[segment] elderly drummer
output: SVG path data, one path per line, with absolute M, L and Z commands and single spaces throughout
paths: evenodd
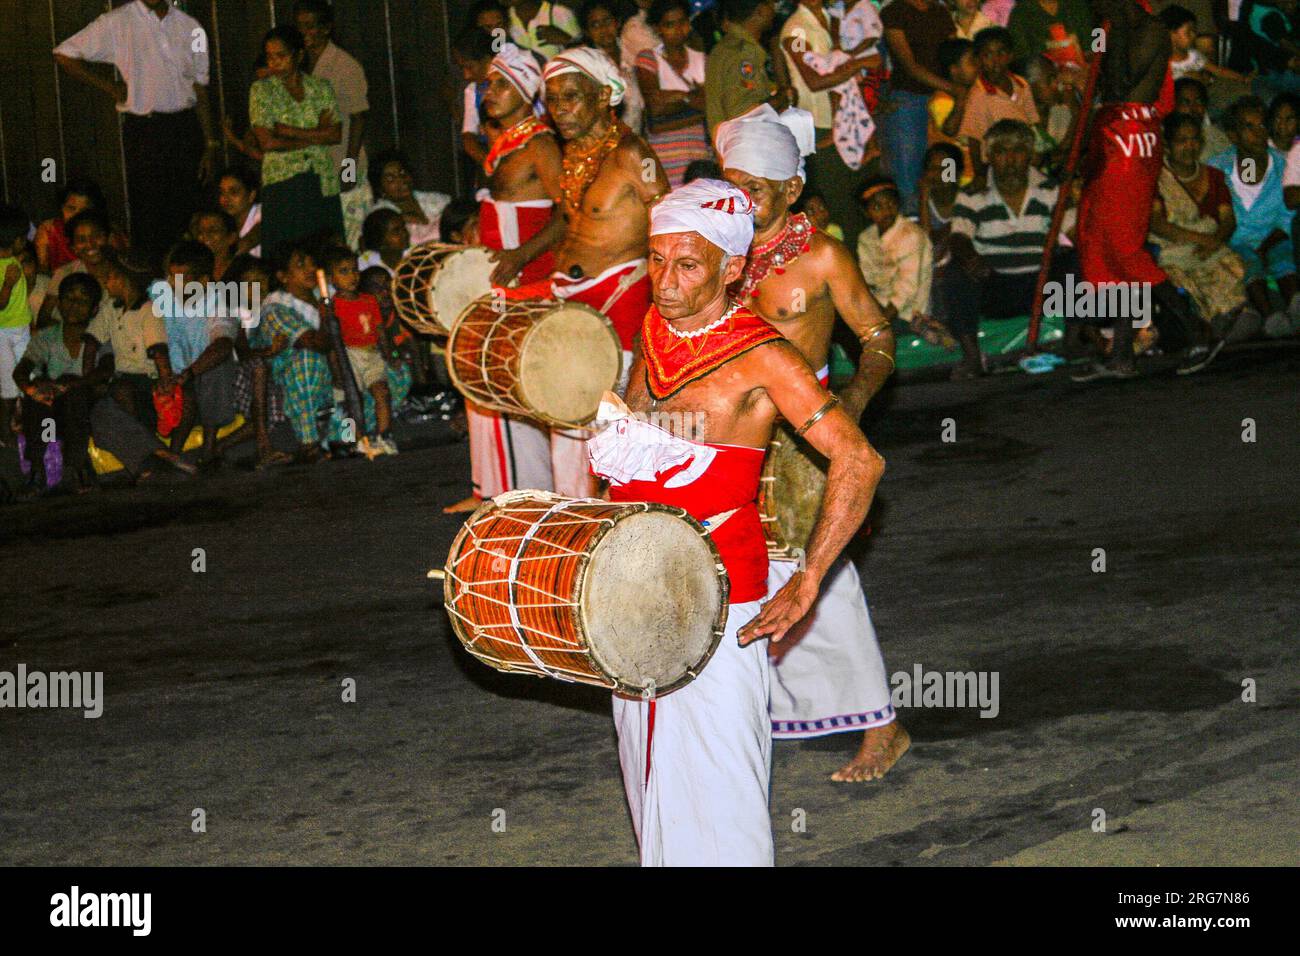
M 755 236 L 737 293 L 748 306 L 779 329 L 826 381 L 832 330 L 839 315 L 862 344 L 857 372 L 839 393 L 855 422 L 894 369 L 894 341 L 889 322 L 867 287 L 852 255 L 839 241 L 816 230 L 805 214 L 790 211 L 804 184 L 804 157 L 813 151 L 812 115 L 796 108 L 779 113 L 765 105 L 718 127 L 715 138 L 726 179 L 749 193 L 755 201 Z M 799 638 L 773 648 L 771 708 L 774 738 L 794 739 L 857 731 L 863 734 L 855 756 L 831 775 L 836 781 L 864 781 L 882 778 L 908 748 L 911 739 L 897 720 L 883 658 L 855 565 L 845 558 L 831 571 L 814 612 L 801 626 Z M 797 568 L 789 561 L 774 561 L 769 572 L 769 588 L 778 589 Z
M 813 607 L 823 579 L 866 515 L 885 465 L 854 422 L 824 389 L 798 350 L 765 321 L 727 296 L 727 286 L 740 277 L 753 233 L 753 208 L 747 193 L 722 181 L 698 180 L 671 193 L 651 210 L 649 271 L 654 304 L 643 318 L 624 411 L 609 403 L 599 423 L 604 426 L 587 445 L 593 472 L 609 480 L 611 500 L 650 501 L 683 507 L 707 526 L 726 569 L 730 586 L 728 627 L 720 646 L 695 682 L 658 700 L 615 698 L 613 707 L 624 783 L 644 865 L 772 865 L 774 852 L 768 809 L 771 739 L 768 711 L 769 671 L 764 637 L 776 642 Z M 811 536 L 805 567 L 767 601 L 767 553 L 756 502 L 765 450 L 778 415 L 795 424 L 804 437 L 829 459 L 827 500 Z
M 589 305 L 607 316 L 627 353 L 641 321 L 651 301 L 645 263 L 649 206 L 669 189 L 662 166 L 649 146 L 613 113 L 625 95 L 626 85 L 619 67 L 603 52 L 587 46 L 563 51 L 548 62 L 543 74 L 546 106 L 564 144 L 560 201 L 565 223 L 564 237 L 555 249 L 555 274 L 539 287 L 520 287 L 515 296 L 564 299 Z M 552 461 L 555 491 L 580 497 L 591 492 L 583 445 L 586 435 L 557 430 L 552 433 Z

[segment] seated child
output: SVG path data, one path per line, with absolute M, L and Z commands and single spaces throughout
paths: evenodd
M 207 247 L 213 255 L 212 280 L 220 281 L 236 254 L 239 241 L 238 227 L 233 217 L 222 209 L 206 209 L 195 213 L 191 218 L 189 228 L 189 238 Z
M 203 441 L 201 465 L 217 468 L 221 462 L 216 433 L 235 419 L 234 386 L 236 371 L 233 353 L 239 318 L 229 312 L 229 303 L 211 287 L 214 255 L 205 244 L 188 239 L 174 245 L 167 255 L 165 277 L 150 288 L 156 311 L 163 316 L 168 339 L 168 371 L 182 387 L 182 414 L 170 437 L 171 451 L 180 454 L 196 420 L 202 425 Z M 250 436 L 252 428 L 245 426 L 226 438 L 225 445 L 234 444 Z M 192 296 L 187 286 L 200 283 L 206 291 L 200 296 Z M 181 298 L 177 300 L 176 289 L 181 290 Z
M 894 180 L 878 175 L 865 184 L 861 197 L 869 224 L 858 238 L 858 261 L 866 282 L 888 319 L 895 324 L 902 323 L 932 344 L 950 348 L 957 344 L 943 327 L 928 316 L 933 264 L 933 251 L 929 237 L 919 225 L 900 214 L 900 197 Z
M 1032 129 L 1038 127 L 1040 118 L 1033 94 L 1026 80 L 1010 71 L 1010 65 L 1014 56 L 1013 41 L 1008 29 L 992 26 L 980 32 L 973 41 L 973 52 L 978 65 L 978 78 L 967 95 L 958 131 L 958 136 L 971 144 L 972 151 L 978 148 L 980 165 L 988 162 L 981 145 L 985 135 L 998 120 L 1011 119 L 1023 121 Z
M 46 485 L 44 467 L 48 419 L 53 421 L 53 437 L 61 442 L 63 474 L 57 489 L 81 493 L 91 489 L 93 478 L 88 463 L 88 447 L 93 380 L 83 377 L 83 337 L 103 295 L 99 283 L 87 273 L 68 275 L 61 286 L 59 308 L 62 319 L 34 334 L 14 373 L 14 378 L 25 398 L 23 405 L 23 429 L 33 489 L 41 489 Z
M 150 277 L 148 264 L 129 253 L 120 255 L 110 252 L 105 256 L 106 270 L 105 292 L 114 300 L 113 309 L 106 311 L 102 304 L 86 330 L 83 349 L 83 367 L 95 384 L 110 376 L 108 394 L 91 408 L 91 431 L 97 445 L 114 455 L 137 483 L 152 475 L 154 457 L 191 476 L 196 469 L 162 446 L 156 435 L 157 420 L 153 400 L 154 389 L 162 389 L 164 372 L 170 376 L 166 327 L 162 318 L 156 313 L 147 293 Z M 99 350 L 106 346 L 113 350 L 111 362 L 98 365 Z
M 392 408 L 384 355 L 391 350 L 386 338 L 379 302 L 372 294 L 359 292 L 360 278 L 355 254 L 347 248 L 333 248 L 324 253 L 321 263 L 334 290 L 333 307 L 340 329 L 350 365 L 359 387 L 373 398 L 375 409 L 375 425 L 366 431 L 363 441 L 368 448 L 367 457 L 373 458 L 374 454 L 396 455 L 399 451 L 391 436 Z
M 362 270 L 375 266 L 383 266 L 391 276 L 402 260 L 411 243 L 408 227 L 401 213 L 393 209 L 381 208 L 370 213 L 365 219 L 362 229 L 361 255 L 359 265 Z
M 1175 81 L 1189 76 L 1207 83 L 1212 82 L 1215 77 L 1247 84 L 1254 78 L 1220 66 L 1197 49 L 1198 32 L 1196 15 L 1190 10 L 1178 4 L 1173 4 L 1162 9 L 1158 16 L 1170 32 L 1171 44 L 1170 68 Z
M 250 342 L 250 332 L 260 320 L 260 303 L 275 290 L 275 278 L 267 261 L 251 254 L 241 254 L 233 260 L 227 271 L 227 280 L 241 284 L 247 291 L 249 300 L 259 303 L 258 311 L 241 315 L 234 342 L 234 348 L 238 361 L 234 390 L 236 408 L 253 427 L 257 448 L 256 468 L 260 470 L 292 461 L 292 457 L 272 447 L 271 430 L 274 425 L 287 420 L 284 412 L 282 394 L 270 379 L 267 349 L 253 348 Z

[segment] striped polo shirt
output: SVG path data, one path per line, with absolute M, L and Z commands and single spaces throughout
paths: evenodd
M 952 218 L 952 234 L 969 236 L 976 251 L 994 272 L 1020 274 L 1037 271 L 1040 266 L 1051 217 L 1058 195 L 1058 186 L 1037 170 L 1030 167 L 1023 209 L 1018 215 L 1010 209 L 993 183 L 991 173 L 989 186 L 983 192 L 960 192 Z

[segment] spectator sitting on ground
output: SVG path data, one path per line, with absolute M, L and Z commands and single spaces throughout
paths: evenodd
M 979 303 L 979 314 L 994 319 L 1025 315 L 1030 311 L 1050 222 L 1060 189 L 1031 165 L 1035 134 L 1024 122 L 1008 119 L 995 122 L 985 137 L 991 176 L 987 186 L 961 193 L 953 213 L 950 248 L 968 286 L 956 301 Z M 1072 265 L 1072 251 L 1060 246 L 1053 258 L 1052 276 L 1061 281 Z
M 102 290 L 98 282 L 89 274 L 77 273 L 67 277 L 61 286 L 59 311 L 63 319 L 34 333 L 12 377 L 24 396 L 22 417 L 27 459 L 31 469 L 29 487 L 36 491 L 45 487 L 46 419 L 52 419 L 62 454 L 62 476 L 56 491 L 81 493 L 92 489 L 93 476 L 88 464 L 88 443 L 90 435 L 90 409 L 93 398 L 92 382 L 82 375 L 83 337 L 100 301 Z
M 84 178 L 73 178 L 58 192 L 59 215 L 44 221 L 38 226 L 35 241 L 40 272 L 49 274 L 76 258 L 67 228 L 68 223 L 80 212 L 92 208 L 104 211 L 106 206 L 102 192 L 94 181 Z
M 305 464 L 321 460 L 322 426 L 328 423 L 334 405 L 331 370 L 325 355 L 333 353 L 329 334 L 323 330 L 316 295 L 316 266 L 310 246 L 300 240 L 284 247 L 276 271 L 279 288 L 263 299 L 260 320 L 250 333 L 249 342 L 253 348 L 264 350 L 270 364 L 271 379 L 278 385 L 283 395 L 285 413 L 299 443 L 297 459 Z
M 980 32 L 973 42 L 973 50 L 980 74 L 967 95 L 958 134 L 978 155 L 978 163 L 983 166 L 988 161 L 981 144 L 987 131 L 997 122 L 1004 119 L 1021 120 L 1033 130 L 1039 125 L 1041 119 L 1027 80 L 1009 71 L 1013 55 L 1011 36 L 1005 28 L 991 27 Z
M 813 225 L 818 231 L 828 234 L 843 243 L 844 237 L 842 228 L 831 220 L 831 213 L 821 193 L 814 189 L 804 189 L 801 194 L 792 211 L 805 213 Z
M 29 309 L 27 283 L 23 267 L 17 256 L 30 226 L 26 213 L 16 206 L 4 205 L 0 207 L 0 447 L 8 445 L 19 392 L 13 374 L 29 342 L 32 319 Z
M 260 318 L 260 308 L 257 314 L 241 314 L 233 346 L 239 363 L 236 373 L 234 392 L 235 407 L 252 425 L 257 448 L 256 470 L 261 470 L 274 465 L 285 464 L 292 460 L 291 456 L 273 448 L 270 435 L 272 426 L 286 420 L 281 391 L 269 380 L 269 349 L 251 347 L 248 331 Z M 244 288 L 250 301 L 260 303 L 275 290 L 275 279 L 268 263 L 263 259 L 243 253 L 232 262 L 227 272 L 228 279 Z
M 1235 147 L 1212 158 L 1208 164 L 1224 173 L 1231 195 L 1236 228 L 1228 244 L 1245 262 L 1247 295 L 1253 308 L 1265 317 L 1264 332 L 1271 337 L 1290 335 L 1300 322 L 1300 302 L 1291 237 L 1293 213 L 1286 205 L 1283 192 L 1283 173 L 1287 156 L 1269 145 L 1265 106 L 1258 97 L 1248 96 L 1235 101 L 1229 112 L 1229 133 Z M 1270 278 L 1275 281 L 1282 298 L 1281 309 L 1273 310 L 1268 284 Z
M 1257 74 L 1251 85 L 1254 93 L 1262 97 L 1270 97 L 1281 91 L 1300 91 L 1300 58 L 1296 43 L 1295 0 L 1244 0 L 1237 21 L 1238 28 L 1232 40 L 1232 57 L 1237 68 Z
M 359 290 L 374 297 L 379 304 L 384 336 L 388 344 L 384 352 L 391 405 L 395 414 L 410 392 L 413 378 L 418 377 L 419 384 L 424 385 L 427 380 L 416 350 L 413 334 L 403 326 L 393 305 L 391 279 L 381 267 L 372 267 L 361 272 Z M 374 400 L 367 402 L 366 416 L 368 429 L 375 414 L 371 407 Z
M 377 455 L 394 455 L 399 452 L 391 434 L 392 420 L 392 403 L 386 375 L 385 355 L 391 351 L 387 341 L 379 301 L 372 295 L 359 291 L 360 277 L 355 253 L 345 248 L 331 248 L 322 255 L 321 265 L 334 289 L 332 304 L 340 329 L 348 360 L 359 388 L 373 399 L 375 408 L 375 423 L 366 430 L 360 445 L 363 453 L 371 459 Z
M 1231 147 L 1231 142 L 1223 130 L 1213 123 L 1208 115 L 1209 97 L 1208 88 L 1198 80 L 1189 77 L 1175 81 L 1175 111 L 1190 114 L 1198 118 L 1202 124 L 1202 138 L 1204 143 L 1199 159 L 1204 162 Z
M 58 319 L 57 306 L 60 283 L 65 276 L 79 272 L 88 272 L 105 288 L 108 270 L 107 256 L 111 252 L 109 245 L 111 226 L 106 216 L 100 210 L 88 209 L 75 216 L 67 225 L 68 232 L 76 258 L 57 269 L 51 277 L 47 292 L 35 325 L 40 328 Z M 100 312 L 113 309 L 111 297 L 103 296 L 99 308 Z
M 905 327 L 934 345 L 952 349 L 956 343 L 941 325 L 928 315 L 933 261 L 933 250 L 928 236 L 917 223 L 899 215 L 900 201 L 897 187 L 891 177 L 877 176 L 866 181 L 861 196 L 869 226 L 860 234 L 857 245 L 857 258 L 866 283 L 880 305 L 884 314 L 900 331 Z
M 1285 155 L 1295 143 L 1300 129 L 1300 95 L 1288 92 L 1277 95 L 1269 105 L 1267 117 L 1270 145 Z
M 236 221 L 231 215 L 220 209 L 206 209 L 195 213 L 191 220 L 189 230 L 189 238 L 200 243 L 210 250 L 213 257 L 213 265 L 208 274 L 208 279 L 220 281 L 235 255 L 239 237 Z
M 452 201 L 444 211 L 440 225 L 447 237 L 446 242 L 467 245 L 479 245 L 478 223 L 480 210 L 479 203 L 471 198 L 459 198 Z
M 400 152 L 390 150 L 377 155 L 372 164 L 370 182 L 375 201 L 370 210 L 389 209 L 398 211 L 408 226 L 408 244 L 417 245 L 441 239 L 439 222 L 443 211 L 452 199 L 449 195 L 434 191 L 421 191 L 413 189 L 414 181 L 408 162 Z
M 391 275 L 402 260 L 411 244 L 407 225 L 401 214 L 393 209 L 388 207 L 379 209 L 367 215 L 362 232 L 360 268 L 365 269 L 375 266 L 382 266 Z
M 937 55 L 943 74 L 959 93 L 955 96 L 943 90 L 937 90 L 931 95 L 928 105 L 930 121 L 930 139 L 950 143 L 960 148 L 963 158 L 960 173 L 960 184 L 964 186 L 971 182 L 975 174 L 975 164 L 968 139 L 959 134 L 971 91 L 978 79 L 978 66 L 971 41 L 963 39 L 951 38 L 940 44 Z
M 218 201 L 220 208 L 238 224 L 239 239 L 235 253 L 261 256 L 261 205 L 258 201 L 259 184 L 255 175 L 239 167 L 231 167 L 221 172 L 218 182 Z
M 1149 241 L 1159 247 L 1158 262 L 1173 282 L 1190 294 L 1204 320 L 1210 322 L 1213 337 L 1235 342 L 1259 332 L 1263 320 L 1259 313 L 1246 309 L 1245 264 L 1227 245 L 1236 227 L 1231 196 L 1223 172 L 1200 162 L 1201 124 L 1196 116 L 1174 112 L 1164 119 L 1165 164 L 1161 171 L 1152 214 Z
M 170 436 L 171 452 L 180 454 L 196 421 L 201 424 L 203 440 L 201 466 L 215 469 L 221 462 L 216 433 L 235 419 L 234 394 L 236 366 L 232 355 L 240 317 L 226 313 L 226 299 L 210 291 L 214 273 L 214 255 L 206 243 L 184 240 L 169 250 L 163 279 L 149 290 L 157 311 L 163 316 L 168 342 L 168 356 L 171 373 L 182 388 L 183 403 L 180 421 Z M 252 437 L 253 427 L 246 425 L 226 438 L 227 446 Z M 198 283 L 208 290 L 201 301 L 191 300 L 185 287 L 190 283 Z M 177 302 L 174 292 L 179 288 L 185 295 Z
M 93 405 L 91 412 L 91 429 L 96 445 L 114 455 L 135 482 L 150 478 L 155 457 L 190 475 L 196 469 L 165 448 L 156 436 L 157 419 L 153 398 L 155 390 L 162 391 L 172 386 L 165 321 L 157 314 L 146 292 L 151 278 L 149 265 L 143 258 L 129 252 L 120 256 L 112 252 L 105 256 L 106 278 L 102 286 L 115 307 L 107 312 L 102 303 L 86 331 L 82 353 L 82 374 L 96 384 L 110 376 L 108 394 Z M 101 348 L 112 348 L 111 362 L 98 363 Z

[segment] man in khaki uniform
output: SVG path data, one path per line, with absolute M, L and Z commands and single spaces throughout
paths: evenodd
M 778 110 L 785 104 L 777 102 L 779 92 L 772 63 L 760 39 L 773 22 L 775 12 L 772 0 L 724 0 L 723 7 L 728 26 L 726 34 L 714 47 L 707 58 L 705 87 L 706 117 L 711 137 L 719 123 L 736 117 L 766 102 L 771 102 Z

